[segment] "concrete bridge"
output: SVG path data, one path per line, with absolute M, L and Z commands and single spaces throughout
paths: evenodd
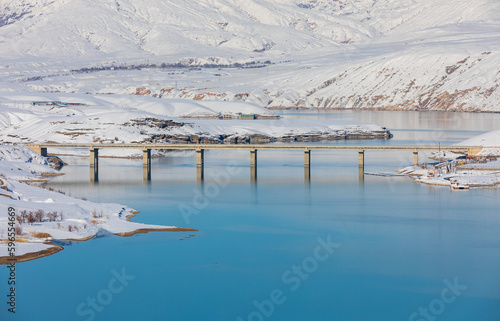
M 41 143 L 43 144 L 27 145 L 42 156 L 47 156 L 47 149 L 52 148 L 63 149 L 67 148 L 74 149 L 88 149 L 90 152 L 90 165 L 91 173 L 90 178 L 91 182 L 98 181 L 99 149 L 138 149 L 143 151 L 143 172 L 144 180 L 148 181 L 151 180 L 151 150 L 196 150 L 197 180 L 204 180 L 204 150 L 248 150 L 250 155 L 251 180 L 255 181 L 257 177 L 257 154 L 258 150 L 300 150 L 304 152 L 304 159 L 305 177 L 308 181 L 310 177 L 311 155 L 311 151 L 340 150 L 350 150 L 358 152 L 358 161 L 360 178 L 364 176 L 365 151 L 409 151 L 413 153 L 413 165 L 418 165 L 418 155 L 419 151 L 438 151 L 439 149 L 449 151 L 463 153 L 470 155 L 475 155 L 483 148 L 479 146 L 449 146 L 427 145 L 346 145 L 324 144 L 179 144 L 163 143 L 149 144 L 131 143 L 125 144 L 103 143 L 90 144 L 52 143 Z

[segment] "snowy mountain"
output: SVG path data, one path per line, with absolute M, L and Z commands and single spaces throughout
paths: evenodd
M 71 0 L 0 0 L 0 73 L 1 91 L 23 91 L 99 93 L 137 93 L 167 98 L 247 100 L 268 107 L 367 108 L 467 110 L 500 110 L 500 55 L 500 3 L 496 0 L 292 0 L 202 0 L 198 1 L 122 0 L 111 1 Z M 214 64 L 220 66 L 253 61 L 270 61 L 267 67 L 260 70 L 229 68 L 218 70 L 202 68 L 199 72 L 183 69 L 176 73 L 147 69 L 132 71 L 97 72 L 91 76 L 69 70 L 98 66 L 118 66 L 140 64 L 182 63 L 186 65 Z

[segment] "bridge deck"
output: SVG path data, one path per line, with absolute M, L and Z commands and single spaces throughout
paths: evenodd
M 287 144 L 184 144 L 154 143 L 150 144 L 132 143 L 125 144 L 113 143 L 93 143 L 89 144 L 67 143 L 41 143 L 27 145 L 42 156 L 47 156 L 47 149 L 62 148 L 89 149 L 91 173 L 90 178 L 92 183 L 98 181 L 99 149 L 139 149 L 143 151 L 143 161 L 144 169 L 143 174 L 145 182 L 151 180 L 151 149 L 168 150 L 196 150 L 196 163 L 198 180 L 202 181 L 204 176 L 204 150 L 250 150 L 250 157 L 251 177 L 254 182 L 257 176 L 257 150 L 300 150 L 304 152 L 304 160 L 305 176 L 306 180 L 310 180 L 311 150 L 349 150 L 358 151 L 359 175 L 361 180 L 364 176 L 365 151 L 413 151 L 413 165 L 418 165 L 418 155 L 419 151 L 434 151 L 439 149 L 458 152 L 464 152 L 470 155 L 474 155 L 483 148 L 478 146 L 418 145 L 356 145 L 334 144 L 297 144 L 293 143 Z
M 35 144 L 41 148 L 57 148 L 110 149 L 156 149 L 179 150 L 214 149 L 229 149 L 250 150 L 254 149 L 263 150 L 380 150 L 393 151 L 404 150 L 409 151 L 440 150 L 459 151 L 465 152 L 474 149 L 480 149 L 483 147 L 477 146 L 463 146 L 445 145 L 441 146 L 435 145 L 351 145 L 329 144 L 236 144 L 154 144 L 141 144 L 137 143 L 119 144 L 110 143 L 90 144 L 66 144 L 68 143 L 59 144 L 47 143 Z M 494 148 L 500 148 L 500 147 L 491 147 Z

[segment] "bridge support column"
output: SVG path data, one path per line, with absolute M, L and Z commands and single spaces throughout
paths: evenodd
M 257 166 L 257 149 L 252 149 L 254 148 L 250 149 L 250 166 L 253 167 Z
M 364 156 L 365 150 L 358 150 L 358 165 L 359 167 L 364 169 Z
M 90 180 L 91 184 L 95 182 L 98 182 L 98 149 L 96 148 L 89 148 L 90 156 Z
M 365 150 L 358 150 L 358 176 L 360 181 L 363 181 L 364 179 L 364 156 Z
M 196 157 L 197 177 L 197 181 L 199 182 L 203 182 L 204 178 L 204 149 L 197 148 L 196 151 Z
M 149 149 L 145 148 L 144 150 L 143 148 L 143 181 L 146 182 L 150 181 L 151 179 L 151 149 Z
M 89 148 L 90 154 L 90 166 L 94 166 L 97 167 L 98 165 L 98 150 L 100 149 L 94 148 Z
M 305 149 L 304 152 L 304 180 L 306 184 L 310 183 L 310 168 L 311 152 L 309 149 Z
M 204 149 L 201 149 L 197 148 L 196 151 L 196 166 L 199 167 L 203 167 L 204 165 Z
M 418 150 L 413 150 L 413 165 L 416 165 L 414 166 L 418 165 Z
M 143 149 L 143 166 L 150 166 L 151 164 L 151 149 Z
M 304 151 L 304 165 L 305 167 L 309 167 L 310 165 L 311 155 L 311 151 L 307 149 L 305 150 Z
M 44 148 L 39 145 L 28 145 L 28 147 L 32 149 L 34 151 L 40 155 L 44 157 L 47 157 L 47 148 Z
M 257 181 L 257 149 L 252 148 L 251 150 L 250 148 L 250 166 L 251 182 L 254 183 Z

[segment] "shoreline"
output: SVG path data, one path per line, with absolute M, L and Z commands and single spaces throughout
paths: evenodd
M 37 252 L 33 252 L 22 254 L 24 255 L 10 257 L 8 256 L 0 257 L 0 265 L 7 265 L 25 262 L 49 256 L 58 253 L 64 249 L 62 246 L 53 244 L 52 242 L 44 242 L 44 244 L 49 244 L 53 246 Z
M 445 112 L 468 113 L 482 113 L 493 114 L 500 113 L 500 111 L 480 110 L 460 110 L 452 109 L 448 110 L 442 109 L 420 109 L 410 108 L 386 107 L 360 107 L 356 108 L 332 107 L 308 107 L 296 106 L 288 107 L 272 106 L 267 107 L 262 107 L 271 110 L 312 110 L 310 111 L 327 110 L 325 111 L 331 110 L 340 111 L 338 110 L 359 111 L 366 110 L 383 112 L 384 111 L 399 111 L 406 112 L 410 111 L 419 112 Z
M 45 249 L 38 251 L 25 253 L 17 256 L 0 256 L 0 265 L 7 265 L 31 261 L 52 255 L 64 250 L 64 247 L 53 243 L 53 241 L 82 242 L 93 239 L 97 235 L 91 235 L 87 237 L 79 239 L 74 238 L 66 239 L 60 239 L 48 240 L 42 243 L 51 246 Z M 129 237 L 140 234 L 146 234 L 150 232 L 198 232 L 199 230 L 188 228 L 179 227 L 163 228 L 141 228 L 127 232 L 111 233 L 114 235 L 122 237 Z M 130 219 L 137 216 L 140 212 L 136 210 L 129 212 L 132 213 L 126 216 L 126 221 L 131 223 Z M 40 180 L 29 180 L 32 182 L 36 182 Z
M 0 265 L 8 265 L 14 263 L 19 263 L 26 262 L 37 259 L 49 256 L 57 253 L 65 249 L 63 248 L 65 247 L 52 243 L 52 241 L 47 241 L 42 243 L 53 246 L 46 249 L 39 251 L 35 252 L 31 252 L 16 256 L 11 257 L 7 256 L 0 257 Z M 199 230 L 190 228 L 176 227 L 171 228 L 160 228 L 156 229 L 152 228 L 142 228 L 132 231 L 128 232 L 124 232 L 112 233 L 114 235 L 122 237 L 129 237 L 140 234 L 146 234 L 150 232 L 198 232 Z M 90 240 L 96 237 L 92 235 L 85 238 L 79 239 L 58 239 L 58 241 L 78 242 L 82 242 Z M 131 222 L 130 221 L 130 217 L 137 216 L 134 214 L 131 215 L 127 216 L 127 221 Z M 139 211 L 133 211 L 137 213 Z

